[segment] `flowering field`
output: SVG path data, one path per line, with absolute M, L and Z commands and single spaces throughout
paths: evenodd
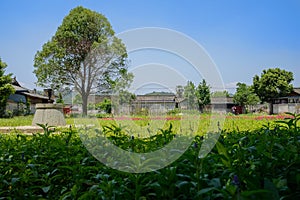
M 140 174 L 128 173 L 112 169 L 106 166 L 93 157 L 80 140 L 78 131 L 73 128 L 60 129 L 60 134 L 53 134 L 52 130 L 44 126 L 44 134 L 37 134 L 30 136 L 25 136 L 20 133 L 0 134 L 0 199 L 137 199 L 273 199 L 300 199 L 300 130 L 299 126 L 300 116 L 293 115 L 285 116 L 227 116 L 218 141 L 210 153 L 202 159 L 198 157 L 199 150 L 203 142 L 205 123 L 209 123 L 206 115 L 200 116 L 199 128 L 197 134 L 184 154 L 172 164 L 162 169 Z M 136 152 L 150 152 L 159 149 L 176 138 L 176 124 L 179 120 L 175 118 L 164 119 L 168 123 L 150 138 L 139 138 L 111 119 L 106 118 L 99 121 L 103 128 L 101 132 L 114 144 L 127 151 Z M 142 127 L 155 119 L 143 118 L 133 118 L 136 123 Z M 217 116 L 211 120 L 218 122 Z M 163 119 L 156 119 L 158 122 Z
M 196 135 L 201 135 L 206 134 L 211 123 L 215 122 L 215 126 L 218 126 L 218 122 L 223 121 L 222 126 L 219 127 L 224 131 L 228 131 L 230 132 L 237 131 L 250 131 L 255 130 L 262 127 L 266 125 L 272 126 L 276 121 L 285 120 L 283 119 L 293 118 L 293 116 L 285 114 L 277 115 L 217 115 L 213 114 L 213 115 L 204 114 L 192 117 L 195 118 L 199 124 L 197 130 L 195 131 Z M 169 123 L 168 122 L 178 123 L 178 121 L 182 120 L 182 116 L 164 116 L 146 117 L 136 116 L 134 117 L 123 116 L 119 117 L 115 117 L 105 118 L 98 119 L 97 123 L 99 123 L 102 127 L 109 124 L 113 124 L 117 126 L 124 123 L 124 128 L 129 127 L 132 122 L 140 126 L 146 126 L 149 122 L 156 123 L 165 123 L 165 128 L 167 128 Z M 138 131 L 132 130 L 133 133 Z M 70 124 L 73 120 L 69 120 Z M 299 126 L 300 124 L 299 120 L 298 122 Z M 153 125 L 155 127 L 159 125 Z

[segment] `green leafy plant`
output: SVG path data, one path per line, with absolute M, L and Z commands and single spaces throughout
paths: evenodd
M 239 130 L 233 128 L 223 129 L 216 145 L 206 157 L 199 158 L 198 154 L 206 135 L 197 135 L 187 150 L 180 158 L 170 165 L 162 169 L 144 174 L 132 174 L 118 171 L 107 167 L 92 156 L 81 142 L 78 132 L 74 127 L 64 128 L 55 128 L 55 134 L 53 127 L 46 125 L 41 125 L 45 134 L 24 135 L 18 132 L 14 132 L 10 134 L 0 134 L 0 198 L 5 199 L 268 199 L 298 199 L 300 194 L 300 159 L 299 155 L 300 147 L 299 143 L 300 133 L 294 126 L 280 122 L 272 123 L 266 124 L 255 129 L 245 130 L 240 125 Z M 128 151 L 141 152 L 155 151 L 165 145 L 176 137 L 176 126 L 172 123 L 168 124 L 150 137 L 146 138 L 138 137 L 134 132 L 128 131 L 126 126 L 121 126 L 109 121 L 105 121 L 106 127 L 100 131 L 116 145 Z M 238 126 L 240 122 L 247 127 L 248 120 L 242 121 L 237 120 L 230 125 Z M 288 124 L 290 119 L 296 120 L 291 118 L 285 120 Z M 299 122 L 295 127 L 299 128 Z
M 285 127 L 289 129 L 291 129 L 295 131 L 300 131 L 298 123 L 300 120 L 300 114 L 293 113 L 287 112 L 286 111 L 287 118 L 286 116 L 285 120 L 281 120 L 275 121 L 281 125 L 285 125 L 282 127 Z
M 44 131 L 44 135 L 45 137 L 49 137 L 51 133 L 54 133 L 55 131 L 55 126 L 48 126 L 47 122 L 46 124 L 42 124 L 38 123 L 36 124 L 41 127 L 43 130 Z

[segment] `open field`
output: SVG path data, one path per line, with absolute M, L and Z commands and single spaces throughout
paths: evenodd
M 225 120 L 221 129 L 228 131 L 249 131 L 254 130 L 268 124 L 268 123 L 272 124 L 277 120 L 283 120 L 287 115 L 233 115 L 221 116 L 222 121 L 224 117 Z M 120 124 L 129 124 L 129 126 L 133 123 L 138 126 L 142 127 L 147 125 L 150 120 L 153 123 L 158 120 L 158 125 L 162 125 L 166 122 L 170 121 L 177 118 L 173 116 L 167 116 L 156 119 L 146 117 L 134 116 L 130 116 L 128 117 L 102 118 L 96 119 L 97 118 L 88 119 L 94 123 L 99 123 L 100 126 L 103 126 L 111 124 L 119 125 Z M 11 127 L 20 126 L 30 126 L 34 116 L 30 115 L 28 116 L 20 116 L 12 118 L 0 118 L 0 127 L 4 127 L 13 126 Z M 204 134 L 207 130 L 207 128 L 212 121 L 218 122 L 218 118 L 220 118 L 218 115 L 207 115 L 202 115 L 196 117 L 199 119 L 199 130 L 196 130 L 197 134 Z M 67 125 L 73 125 L 77 123 L 80 123 L 81 119 L 67 117 L 66 119 Z
M 53 134 L 51 130 L 44 126 L 44 134 L 25 135 L 18 133 L 0 134 L 0 199 L 140 199 L 273 199 L 299 199 L 300 195 L 300 133 L 299 122 L 300 116 L 290 118 L 280 123 L 274 121 L 282 120 L 283 116 L 256 116 L 245 115 L 241 116 L 228 116 L 218 141 L 212 150 L 207 156 L 199 158 L 198 153 L 203 144 L 202 128 L 197 129 L 198 135 L 194 137 L 188 148 L 180 158 L 170 165 L 161 169 L 146 173 L 139 174 L 122 172 L 106 166 L 93 157 L 80 137 L 78 131 L 72 128 L 66 128 L 60 129 L 60 134 Z M 168 118 L 163 128 L 149 138 L 143 138 L 135 137 L 119 124 L 111 119 L 103 119 L 99 121 L 104 128 L 99 132 L 109 139 L 113 144 L 126 151 L 140 153 L 157 151 L 177 138 L 175 129 L 178 119 Z M 149 118 L 135 118 L 130 120 L 142 127 L 149 123 Z M 204 127 L 208 122 L 207 116 L 202 115 L 199 127 Z M 112 158 L 109 154 L 101 156 L 108 160 Z M 115 162 L 115 166 L 122 165 L 121 161 Z M 68 119 L 68 123 L 73 124 L 73 119 Z M 218 123 L 217 117 L 211 121 Z M 164 158 L 158 156 L 158 160 Z

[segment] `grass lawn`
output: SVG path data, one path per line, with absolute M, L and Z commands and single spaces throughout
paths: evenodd
M 228 131 L 251 131 L 273 122 L 277 120 L 283 120 L 286 115 L 240 115 L 236 116 L 230 115 L 226 115 L 224 123 L 222 129 Z M 128 116 L 130 117 L 118 118 L 106 118 L 92 119 L 91 121 L 101 124 L 101 126 L 104 126 L 112 124 L 125 126 L 129 127 L 133 124 L 141 127 L 145 126 L 149 123 L 157 123 L 160 125 L 164 125 L 161 123 L 165 123 L 168 121 L 172 121 L 172 117 L 167 117 L 160 119 L 150 119 L 147 117 L 134 117 Z M 18 116 L 11 118 L 0 118 L 0 127 L 9 126 L 30 126 L 33 119 L 33 114 L 28 116 Z M 208 127 L 211 122 L 215 122 L 217 123 L 220 116 L 216 115 L 211 115 L 204 114 L 199 116 L 199 129 L 197 132 L 198 134 L 202 134 L 206 132 Z M 77 123 L 81 121 L 81 119 L 75 118 L 66 117 L 66 122 L 69 126 Z M 166 122 L 160 122 L 165 121 Z
M 0 125 L 1 127 L 14 126 L 27 126 L 31 125 L 33 119 L 33 115 L 28 115 L 30 116 L 18 116 L 11 118 L 0 118 Z
M 30 115 L 26 116 L 16 116 L 12 118 L 0 118 L 0 127 L 15 126 L 30 126 L 32 124 L 33 116 L 34 115 Z M 74 124 L 74 119 L 72 118 L 66 118 L 67 125 L 68 124 Z

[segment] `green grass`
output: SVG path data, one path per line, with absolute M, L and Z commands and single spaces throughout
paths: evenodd
M 31 125 L 33 119 L 33 115 L 28 115 L 30 116 L 16 116 L 12 118 L 0 118 L 0 127 L 13 126 L 26 126 Z
M 264 115 L 241 115 L 237 116 L 227 115 L 223 125 L 222 129 L 228 131 L 249 131 L 254 130 L 270 123 L 271 124 L 278 119 L 282 119 L 282 115 L 276 115 L 272 116 Z M 150 120 L 149 117 L 139 117 L 140 120 L 133 120 L 137 118 L 136 116 L 130 116 L 130 118 L 123 120 L 109 120 L 98 118 L 88 119 L 87 121 L 98 124 L 101 126 L 106 126 L 112 124 L 120 126 L 120 124 L 131 132 L 139 132 L 138 129 L 147 128 L 147 124 L 151 123 L 150 126 L 155 127 L 164 128 L 168 127 L 168 122 L 162 122 L 162 120 Z M 7 126 L 30 126 L 34 117 L 30 115 L 28 116 L 20 116 L 12 118 L 0 118 L 0 127 Z M 214 127 L 217 126 L 218 118 L 220 116 L 203 114 L 199 116 L 199 127 L 196 133 L 202 135 L 206 133 L 211 122 L 215 123 Z M 66 117 L 66 124 L 71 125 L 80 123 L 85 119 Z M 131 127 L 136 127 L 135 130 Z
M 15 126 L 30 126 L 32 124 L 33 116 L 34 115 L 30 115 L 26 116 L 16 116 L 12 118 L 0 118 L 0 127 Z M 66 123 L 70 125 L 73 124 L 74 124 L 74 119 L 72 118 L 66 118 Z

